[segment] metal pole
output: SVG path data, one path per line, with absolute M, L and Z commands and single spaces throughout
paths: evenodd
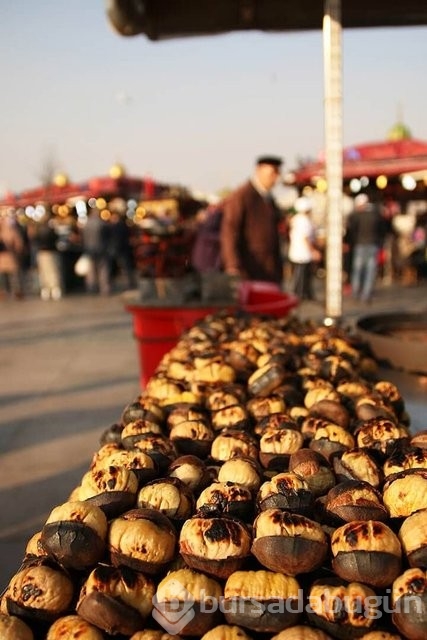
M 325 138 L 325 165 L 327 185 L 327 216 L 326 225 L 327 229 L 326 250 L 326 320 L 333 321 L 340 318 L 342 314 L 342 256 L 343 234 L 342 153 L 342 89 L 341 66 L 342 57 L 341 40 L 341 0 L 325 0 L 323 26 L 324 78 Z

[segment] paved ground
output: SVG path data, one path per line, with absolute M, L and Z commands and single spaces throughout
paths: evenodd
M 21 301 L 3 300 L 0 304 L 0 591 L 19 566 L 26 543 L 30 536 L 39 529 L 53 507 L 65 501 L 86 470 L 103 430 L 119 419 L 124 406 L 135 398 L 139 390 L 139 365 L 135 343 L 132 336 L 132 318 L 123 308 L 122 298 L 118 295 L 107 298 L 72 295 L 58 302 L 43 302 L 34 296 Z M 343 320 L 351 326 L 359 316 L 382 311 L 427 311 L 427 282 L 415 288 L 379 288 L 372 307 L 364 307 L 344 297 Z M 415 428 L 427 427 L 424 423 L 426 389 L 423 380 L 391 373 L 396 376 L 413 415 Z M 297 313 L 320 320 L 324 314 L 322 303 L 303 303 Z M 318 284 L 322 298 L 322 283 Z

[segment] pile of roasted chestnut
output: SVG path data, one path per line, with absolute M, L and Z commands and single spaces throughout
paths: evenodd
M 403 398 L 394 384 L 379 378 L 379 369 L 367 346 L 349 331 L 289 317 L 278 319 L 221 313 L 207 317 L 183 333 L 177 345 L 165 356 L 141 395 L 126 406 L 119 421 L 105 430 L 87 472 L 65 503 L 54 508 L 41 530 L 29 540 L 23 562 L 1 597 L 0 640 L 99 640 L 113 637 L 137 640 L 169 640 L 185 636 L 213 640 L 317 640 L 362 638 L 366 640 L 427 640 L 427 430 L 412 434 Z

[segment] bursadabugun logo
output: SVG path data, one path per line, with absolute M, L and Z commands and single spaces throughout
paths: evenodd
M 191 621 L 195 615 L 194 606 L 195 600 L 192 594 L 177 580 L 173 579 L 167 582 L 167 592 L 172 595 L 169 599 L 159 600 L 156 593 L 153 598 L 153 607 L 152 616 L 163 628 L 167 632 L 172 635 L 178 635 Z
M 390 589 L 382 596 L 373 594 L 362 597 L 337 596 L 334 592 L 326 589 L 318 596 L 310 594 L 307 601 L 304 596 L 303 590 L 299 589 L 296 597 L 288 598 L 276 597 L 263 602 L 252 597 L 215 598 L 201 589 L 196 600 L 180 581 L 173 579 L 166 583 L 165 588 L 160 594 L 160 600 L 157 593 L 153 598 L 153 617 L 170 635 L 178 635 L 192 620 L 197 615 L 210 615 L 216 612 L 245 615 L 252 620 L 261 619 L 264 615 L 299 614 L 303 613 L 316 614 L 331 621 L 356 617 L 359 625 L 362 618 L 368 621 L 374 621 L 382 617 L 384 613 L 402 612 L 406 613 L 421 612 L 423 606 L 422 599 L 416 595 L 400 599 L 392 608 L 390 598 Z

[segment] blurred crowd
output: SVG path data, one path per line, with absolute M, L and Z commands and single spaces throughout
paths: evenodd
M 118 288 L 135 288 L 136 280 L 133 241 L 133 226 L 126 216 L 114 211 L 108 212 L 108 216 L 102 215 L 98 209 L 91 209 L 83 222 L 72 209 L 66 217 L 53 214 L 47 206 L 44 212 L 37 220 L 9 211 L 0 218 L 0 297 L 20 299 L 27 295 L 39 295 L 43 301 L 56 301 L 72 291 L 85 291 L 89 294 L 108 295 Z M 75 267 L 83 254 L 86 259 L 86 268 L 83 273 Z
M 109 295 L 114 292 L 137 288 L 142 278 L 180 277 L 190 272 L 205 276 L 225 274 L 221 234 L 225 201 L 203 207 L 191 219 L 181 220 L 165 212 L 161 215 L 147 215 L 140 225 L 121 211 L 90 209 L 83 220 L 72 208 L 65 217 L 56 215 L 47 207 L 42 215 L 36 220 L 11 210 L 0 216 L 0 297 L 20 299 L 29 295 L 38 295 L 44 301 L 57 301 L 67 294 L 78 291 L 93 295 Z M 376 283 L 388 284 L 415 285 L 427 276 L 427 210 L 407 211 L 394 202 L 385 205 L 373 202 L 365 193 L 354 199 L 354 211 L 345 217 L 343 244 L 343 291 L 366 301 L 370 301 Z M 296 294 L 302 299 L 315 299 L 314 280 L 325 278 L 326 230 L 313 213 L 313 204 L 308 197 L 299 197 L 290 209 L 280 211 L 277 228 L 282 264 L 282 289 Z

